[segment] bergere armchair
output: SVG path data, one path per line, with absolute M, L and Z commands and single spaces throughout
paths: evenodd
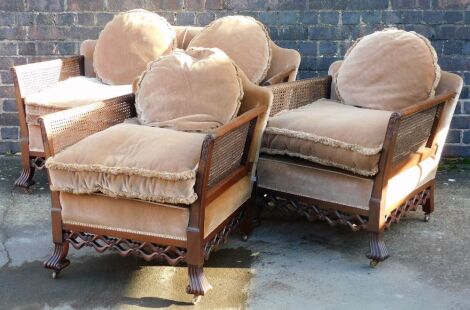
M 382 234 L 394 223 L 398 223 L 404 214 L 421 206 L 428 222 L 434 209 L 435 176 L 453 114 L 462 86 L 462 79 L 457 75 L 444 71 L 436 73 L 432 65 L 423 78 L 417 79 L 413 72 L 406 72 L 393 60 L 380 58 L 380 66 L 363 60 L 375 61 L 378 55 L 373 54 L 377 37 L 373 36 L 357 43 L 352 48 L 359 48 L 364 58 L 352 64 L 367 66 L 354 74 L 354 80 L 344 82 L 343 75 L 352 71 L 351 61 L 360 56 L 350 50 L 343 61 L 332 63 L 328 76 L 271 86 L 274 96 L 273 106 L 264 137 L 258 168 L 257 190 L 263 205 L 304 216 L 309 220 L 325 221 L 332 225 L 346 225 L 354 231 L 367 230 L 370 236 L 368 257 L 372 268 L 389 256 Z M 418 102 L 409 97 L 391 100 L 392 106 L 380 108 L 380 104 L 386 101 L 388 95 L 395 95 L 401 91 L 395 84 L 403 82 L 411 86 L 411 93 L 417 89 L 416 81 L 421 81 L 429 78 L 431 83 L 438 82 L 431 95 Z M 373 90 L 373 83 L 381 79 L 373 74 L 383 74 L 382 69 L 389 74 L 402 74 L 398 78 L 387 82 L 376 93 L 353 105 L 349 104 L 337 94 L 337 81 L 346 83 L 355 95 L 363 95 Z M 419 61 L 408 62 L 414 65 L 426 58 L 422 55 L 410 56 L 418 50 L 429 52 L 428 46 L 421 41 L 414 41 L 413 50 L 404 51 L 405 44 L 399 46 L 387 45 L 388 40 L 380 45 L 391 58 L 399 59 L 393 51 L 401 50 L 398 57 L 419 57 Z M 414 34 L 392 30 L 382 34 L 415 40 Z M 409 100 L 399 108 L 392 105 L 401 101 Z M 438 66 L 429 54 L 428 60 Z M 362 82 L 366 83 L 364 87 L 354 86 Z M 369 99 L 370 106 L 361 105 Z M 344 96 L 349 94 L 340 87 Z M 347 59 L 349 67 L 343 65 Z
M 100 83 L 95 79 L 96 73 L 94 69 L 93 60 L 97 40 L 85 40 L 80 47 L 80 55 L 61 59 L 16 66 L 11 69 L 15 91 L 19 119 L 21 140 L 21 157 L 22 169 L 20 177 L 15 182 L 16 186 L 27 188 L 31 185 L 35 170 L 43 168 L 45 153 L 38 120 L 40 116 L 70 108 L 127 94 L 132 92 L 131 83 L 123 85 L 108 85 Z M 269 69 L 264 81 L 264 85 L 268 85 L 295 80 L 300 63 L 300 55 L 297 51 L 280 47 L 270 40 L 270 45 L 272 56 Z M 171 26 L 176 35 L 176 48 L 186 49 L 193 37 L 201 31 L 204 27 L 182 26 Z M 57 94 L 63 87 L 63 82 L 71 78 L 83 77 L 80 85 L 71 85 L 62 92 L 62 97 Z M 82 90 L 90 87 L 95 91 L 87 91 Z M 59 86 L 57 84 L 62 81 L 59 90 L 53 90 Z M 82 100 L 75 100 L 79 94 Z M 51 99 L 55 102 L 50 104 Z M 39 102 L 34 101 L 39 98 Z
M 80 164 L 60 167 L 52 163 L 48 168 L 49 177 L 54 172 L 55 178 L 51 180 L 53 253 L 44 264 L 46 268 L 52 269 L 54 279 L 61 270 L 69 265 L 67 255 L 70 245 L 77 249 L 88 246 L 100 252 L 113 249 L 123 256 L 135 255 L 148 260 L 164 260 L 171 265 L 186 263 L 188 267 L 189 283 L 186 293 L 195 295 L 195 302 L 212 287 L 204 276 L 203 265 L 211 253 L 227 240 L 227 235 L 239 227 L 245 237 L 250 230 L 250 217 L 243 217 L 253 202 L 251 197 L 254 169 L 258 156 L 261 136 L 266 124 L 273 94 L 266 88 L 252 84 L 240 71 L 244 94 L 237 117 L 209 134 L 181 132 L 174 130 L 131 124 L 121 124 L 127 119 L 136 117 L 135 98 L 132 94 L 43 116 L 40 120 L 47 159 L 82 144 L 92 148 L 100 141 L 92 160 L 100 160 L 109 148 L 107 142 L 122 145 L 113 160 L 136 161 L 136 168 L 120 168 L 103 170 L 102 165 L 89 166 L 87 171 L 93 175 L 94 180 L 107 180 L 106 186 L 84 193 L 76 188 L 66 188 L 62 191 L 53 189 L 61 186 L 58 181 L 78 177 L 84 168 Z M 160 167 L 165 167 L 166 162 L 171 162 L 175 165 L 183 165 L 187 158 L 197 158 L 197 172 L 184 171 L 173 174 L 160 170 L 150 171 L 139 168 L 138 163 L 147 160 Z M 194 195 L 187 199 L 166 199 L 166 203 L 150 202 L 149 197 L 159 199 L 163 197 L 144 193 L 153 192 L 157 187 L 170 196 L 182 186 L 193 188 L 190 182 L 194 182 Z M 109 191 L 115 183 L 119 187 L 116 191 L 126 188 L 137 188 L 134 192 L 128 191 L 134 198 L 119 197 Z M 76 182 L 91 182 L 92 177 L 82 175 Z M 115 142 L 108 135 L 111 129 L 116 131 Z M 202 137 L 202 147 L 193 141 Z M 75 153 L 78 158 L 88 156 Z M 121 141 L 127 141 L 124 149 Z M 127 154 L 123 160 L 122 151 Z M 77 172 L 70 175 L 70 169 Z

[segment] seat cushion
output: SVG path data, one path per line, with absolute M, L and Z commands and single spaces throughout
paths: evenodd
M 410 32 L 394 29 L 383 30 L 364 37 L 355 43 L 348 51 L 336 75 L 336 88 L 338 96 L 345 104 L 384 110 L 398 110 L 427 99 L 433 97 L 440 78 L 440 68 L 437 63 L 436 53 L 430 42 L 424 37 L 414 32 Z
M 272 56 L 270 44 L 270 39 L 265 26 L 253 18 L 246 16 L 227 16 L 214 21 L 207 26 L 191 40 L 188 47 L 198 47 L 219 48 L 235 61 L 253 83 L 258 84 L 264 79 L 269 69 Z
M 93 58 L 93 66 L 97 76 L 105 83 L 115 85 L 129 84 L 146 69 L 147 64 L 160 56 L 171 52 L 177 45 L 176 38 L 176 34 L 174 30 L 165 18 L 155 13 L 140 9 L 130 11 L 116 15 L 104 28 L 101 32 L 95 46 Z
M 187 131 L 198 131 L 207 132 L 227 123 L 237 115 L 243 96 L 243 86 L 237 67 L 229 57 L 219 49 L 199 48 L 191 48 L 186 51 L 177 51 L 169 55 L 161 57 L 149 65 L 148 69 L 143 73 L 137 84 L 136 101 L 137 112 L 140 123 L 147 125 Z
M 79 194 L 101 192 L 112 197 L 135 198 L 150 201 L 175 204 L 192 204 L 197 198 L 194 189 L 197 167 L 204 138 L 204 134 L 181 132 L 160 128 L 129 124 L 119 124 L 90 136 L 69 147 L 47 160 L 46 166 L 49 170 L 51 182 L 51 190 L 70 192 Z
M 66 109 L 80 106 L 128 94 L 132 92 L 131 85 L 127 85 L 113 86 L 104 84 L 95 78 L 81 76 L 70 78 L 59 82 L 53 86 L 42 91 L 28 95 L 24 98 L 27 123 L 32 124 L 38 124 L 37 121 L 40 116 Z
M 287 155 L 300 158 L 324 165 L 344 169 L 365 176 L 374 176 L 378 171 L 378 162 L 390 116 L 392 112 L 360 108 L 346 105 L 329 99 L 321 99 L 312 103 L 300 108 L 280 113 L 269 119 L 263 139 L 262 152 L 270 154 Z

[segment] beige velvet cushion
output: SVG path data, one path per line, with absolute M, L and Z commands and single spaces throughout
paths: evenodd
M 42 91 L 28 95 L 24 99 L 25 105 L 26 119 L 29 124 L 37 124 L 37 121 L 40 116 L 62 110 L 80 106 L 128 94 L 132 92 L 131 85 L 123 85 L 115 86 L 103 84 L 95 78 L 81 76 L 77 76 L 61 81 L 51 87 L 47 88 Z
M 269 36 L 263 24 L 248 16 L 227 16 L 216 20 L 211 23 L 192 39 L 187 47 L 214 47 L 219 48 L 225 52 L 244 72 L 253 83 L 258 84 L 264 79 L 269 69 L 272 55 Z
M 143 73 L 138 83 L 136 97 L 136 107 L 140 123 L 153 126 L 171 128 L 179 130 L 207 132 L 227 123 L 237 115 L 243 95 L 243 86 L 236 66 L 228 56 L 219 49 L 193 48 L 186 51 L 176 51 L 170 55 L 164 56 L 150 64 L 148 70 Z
M 204 138 L 204 134 L 181 132 L 167 129 L 128 124 L 119 124 L 98 133 L 89 136 L 52 157 L 47 160 L 46 166 L 49 170 L 52 190 L 56 190 L 75 193 L 88 193 L 101 192 L 112 197 L 120 197 L 135 198 L 151 201 L 176 204 L 192 204 L 197 198 L 193 188 L 195 183 L 196 171 Z
M 105 83 L 114 85 L 131 84 L 135 78 L 145 70 L 148 63 L 156 59 L 160 56 L 171 52 L 176 46 L 176 35 L 174 30 L 168 22 L 162 17 L 157 14 L 144 10 L 134 10 L 116 15 L 104 28 L 101 32 L 95 46 L 93 58 L 93 66 L 97 76 Z
M 327 99 L 322 99 L 300 108 L 280 113 L 269 119 L 263 141 L 262 153 L 287 155 L 304 159 L 324 165 L 336 167 L 362 175 L 369 176 L 375 175 L 378 171 L 378 162 L 391 112 L 353 107 Z
M 437 56 L 430 42 L 425 38 L 417 33 L 394 29 L 388 29 L 365 36 L 357 42 L 348 50 L 336 76 L 336 86 L 338 96 L 345 104 L 384 110 L 397 110 L 429 98 L 433 96 L 440 77 L 440 69 L 437 63 Z

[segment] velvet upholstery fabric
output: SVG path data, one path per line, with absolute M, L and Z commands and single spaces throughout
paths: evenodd
M 104 228 L 117 231 L 125 231 L 145 235 L 169 238 L 179 240 L 186 240 L 186 231 L 189 220 L 189 209 L 185 207 L 161 204 L 132 199 L 117 199 L 98 194 L 87 194 L 79 195 L 61 192 L 60 199 L 62 210 L 62 218 L 64 223 L 99 228 Z M 249 177 L 245 177 L 233 185 L 225 192 L 206 207 L 204 225 L 204 236 L 207 236 L 244 203 L 248 200 L 251 194 L 252 184 Z
M 85 40 L 81 43 L 80 48 L 80 55 L 84 55 L 84 70 L 85 76 L 92 77 L 96 77 L 96 74 L 93 68 L 93 55 L 97 41 L 95 40 Z
M 185 50 L 187 49 L 189 44 L 194 37 L 200 32 L 202 31 L 203 27 L 191 26 L 173 26 L 173 30 L 174 29 L 176 33 L 177 43 L 177 48 Z
M 328 71 L 328 75 L 333 77 L 331 82 L 330 97 L 331 100 L 339 101 L 340 100 L 338 97 L 336 87 L 336 81 L 334 77 L 335 77 L 341 65 L 342 61 L 343 60 L 338 60 L 340 61 L 336 61 L 331 64 Z
M 117 85 L 129 84 L 146 69 L 147 64 L 160 56 L 172 52 L 176 47 L 176 33 L 169 23 L 162 17 L 155 13 L 144 10 L 134 10 L 116 15 L 104 28 L 101 32 L 95 46 L 93 58 L 93 66 L 97 76 L 106 84 Z
M 197 166 L 199 159 L 202 145 L 205 135 L 196 133 L 181 132 L 167 129 L 128 124 L 119 124 L 87 137 L 46 160 L 46 166 L 49 170 L 51 185 L 51 190 L 69 192 L 78 194 L 100 192 L 112 197 L 136 198 L 149 201 L 177 204 L 190 204 L 198 199 L 193 187 L 195 183 Z
M 248 16 L 227 16 L 216 20 L 211 23 L 192 39 L 187 47 L 197 47 L 218 48 L 225 52 L 244 72 L 253 83 L 259 84 L 266 76 L 270 66 L 272 56 L 269 36 L 263 24 Z
M 266 189 L 303 196 L 324 201 L 338 203 L 361 209 L 368 210 L 369 201 L 372 192 L 373 180 L 369 178 L 366 178 L 335 170 L 331 170 L 326 167 L 316 166 L 307 161 L 295 158 L 291 158 L 284 156 L 275 156 L 263 155 L 259 160 L 257 173 L 258 175 L 258 186 Z
M 28 129 L 29 143 L 29 150 L 32 151 L 40 152 L 44 152 L 44 148 L 41 130 L 40 126 L 38 125 L 27 124 Z
M 81 76 L 77 76 L 59 82 L 53 86 L 36 93 L 28 95 L 24 98 L 27 122 L 31 124 L 38 124 L 37 121 L 40 116 L 62 110 L 80 106 L 128 94 L 132 92 L 131 85 L 125 85 L 115 86 L 103 84 L 95 78 Z
M 301 60 L 301 56 L 299 52 L 293 49 L 283 48 L 277 45 L 270 39 L 270 44 L 272 55 L 270 66 L 265 78 L 264 81 L 268 81 L 279 75 L 284 75 L 289 71 L 287 81 L 288 82 L 297 80 L 296 79 Z M 271 85 L 276 84 L 274 81 Z M 296 68 L 293 71 L 292 68 Z
M 402 109 L 410 105 L 427 99 L 433 96 L 440 77 L 440 71 L 435 50 L 427 39 L 417 33 L 394 29 L 382 30 L 364 37 L 355 43 L 348 51 L 336 75 L 336 83 L 337 95 L 345 104 L 389 111 Z
M 137 84 L 136 103 L 138 118 L 141 124 L 159 127 L 172 128 L 177 130 L 209 132 L 226 123 L 236 117 L 243 97 L 243 86 L 238 73 L 239 69 L 227 55 L 219 49 L 199 48 L 190 48 L 186 52 L 176 51 L 170 55 L 164 56 L 153 62 L 143 74 Z
M 370 176 L 375 175 L 378 171 L 378 162 L 391 112 L 359 108 L 346 105 L 327 99 L 321 99 L 300 108 L 280 113 L 270 118 L 264 135 L 262 152 L 270 154 L 287 155 L 304 159 L 321 164 L 347 170 L 361 175 Z

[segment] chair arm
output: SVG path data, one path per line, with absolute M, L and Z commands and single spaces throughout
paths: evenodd
M 329 98 L 331 82 L 331 76 L 301 80 L 267 86 L 272 92 L 274 96 L 272 109 L 269 116 L 273 116 L 281 111 L 294 109 L 303 106 L 321 98 Z
M 37 92 L 52 86 L 58 82 L 67 78 L 77 76 L 84 75 L 84 56 L 74 56 L 61 59 L 52 60 L 28 64 L 11 67 L 11 73 L 17 96 L 18 99 L 23 98 L 32 93 Z
M 46 158 L 52 156 L 69 146 L 79 141 L 88 136 L 122 122 L 126 119 L 131 118 L 136 116 L 133 93 L 95 103 L 58 112 L 46 115 L 39 119 L 46 153 Z
M 437 150 L 437 146 L 435 142 L 436 131 L 442 118 L 442 112 L 445 106 L 455 95 L 455 93 L 447 93 L 418 103 L 393 113 L 390 119 L 384 143 L 384 148 L 381 157 L 381 163 L 379 169 L 385 170 L 386 175 L 386 179 L 391 177 L 403 169 L 412 165 L 414 165 L 435 154 Z

